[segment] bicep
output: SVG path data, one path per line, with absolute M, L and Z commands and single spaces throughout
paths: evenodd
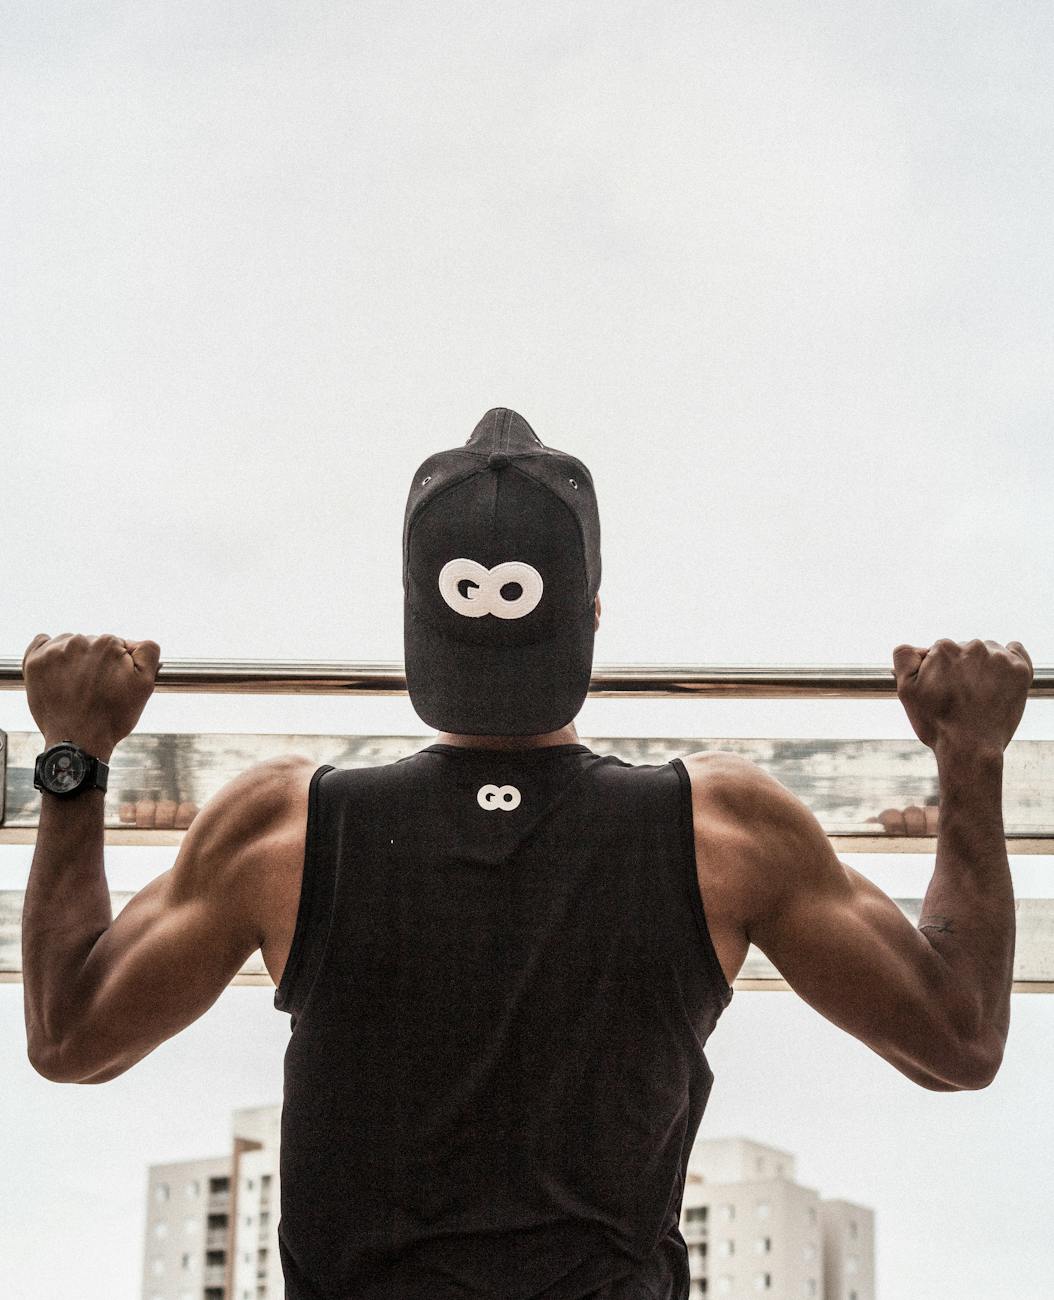
M 812 811 L 778 781 L 759 770 L 751 778 L 752 830 L 748 852 L 753 861 L 747 873 L 755 882 L 746 926 L 749 939 L 769 958 L 792 989 L 824 1017 L 858 1039 L 915 1082 L 936 1089 L 960 1086 L 960 1061 L 950 1013 L 950 973 L 942 958 L 890 897 L 865 876 L 840 861 Z

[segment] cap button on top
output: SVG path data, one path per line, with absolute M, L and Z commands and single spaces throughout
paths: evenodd
M 496 451 L 489 454 L 487 465 L 489 468 L 497 470 L 502 468 L 509 464 L 511 458 L 508 454 Z

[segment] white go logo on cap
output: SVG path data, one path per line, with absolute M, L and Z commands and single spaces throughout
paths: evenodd
M 482 809 L 489 810 L 500 808 L 506 811 L 511 811 L 518 807 L 521 801 L 521 794 L 515 786 L 507 784 L 500 786 L 493 784 L 486 784 L 480 788 L 477 794 L 477 801 Z
M 542 577 L 535 567 L 525 562 L 505 561 L 489 569 L 474 560 L 462 557 L 449 560 L 440 571 L 438 582 L 441 595 L 448 606 L 457 613 L 470 618 L 482 617 L 488 613 L 503 619 L 518 619 L 530 613 L 540 601 L 543 589 Z M 510 582 L 520 586 L 520 594 L 509 601 L 502 596 L 501 589 Z M 464 595 L 460 588 L 460 584 L 466 580 L 472 584 Z

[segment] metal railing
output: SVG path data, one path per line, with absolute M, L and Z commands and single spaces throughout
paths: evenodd
M 675 756 L 718 750 L 737 752 L 764 766 L 812 809 L 838 852 L 934 853 L 933 819 L 938 787 L 934 754 L 915 740 L 582 737 L 589 748 L 637 763 L 662 763 Z M 178 845 L 197 810 L 233 776 L 256 763 L 282 753 L 298 753 L 341 768 L 389 763 L 429 744 L 430 736 L 170 733 L 133 733 L 114 751 L 104 813 L 105 839 L 108 844 Z M 615 665 L 594 669 L 589 695 L 606 697 L 877 698 L 897 696 L 892 670 L 873 667 Z M 229 660 L 163 660 L 155 689 L 191 693 L 400 695 L 406 692 L 402 664 Z M 1004 768 L 1004 823 L 1009 853 L 1054 855 L 1054 741 L 1017 740 L 1007 747 Z M 33 844 L 39 815 L 39 795 L 32 785 L 32 763 L 43 742 L 39 732 L 0 732 L 0 844 Z M 1054 992 L 1054 899 L 1019 898 L 1014 991 Z M 21 979 L 21 891 L 0 889 L 0 982 Z M 752 945 L 736 989 L 788 989 L 778 972 Z M 236 975 L 235 984 L 272 984 L 259 952 Z M 21 689 L 21 661 L 0 658 L 0 689 Z M 1030 696 L 1054 698 L 1054 669 L 1037 669 Z M 899 908 L 917 923 L 920 898 L 897 898 Z M 133 894 L 114 891 L 110 896 L 115 916 Z M 930 867 L 920 867 L 920 886 L 927 882 Z

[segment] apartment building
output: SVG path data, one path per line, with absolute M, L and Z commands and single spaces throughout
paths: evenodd
M 696 1141 L 690 1161 L 682 1205 L 681 1229 L 689 1249 L 692 1297 L 720 1297 L 724 1300 L 848 1300 L 875 1300 L 874 1267 L 874 1211 L 843 1200 L 821 1200 L 816 1190 L 796 1183 L 795 1157 L 787 1151 L 739 1137 Z
M 874 1211 L 844 1200 L 821 1200 L 816 1191 L 795 1182 L 795 1158 L 791 1153 L 743 1138 L 697 1140 L 689 1164 L 680 1225 L 691 1255 L 691 1297 L 720 1297 L 727 1300 L 874 1300 Z M 142 1300 L 284 1300 L 284 1287 L 278 1250 L 280 1105 L 234 1111 L 230 1152 L 211 1158 L 150 1166 L 148 1177 L 147 1223 L 143 1269 Z
M 199 1160 L 153 1165 L 148 1170 L 147 1221 L 143 1270 L 142 1300 L 284 1300 L 284 1285 L 278 1252 L 280 1106 L 236 1110 L 233 1115 L 231 1151 L 225 1155 Z

